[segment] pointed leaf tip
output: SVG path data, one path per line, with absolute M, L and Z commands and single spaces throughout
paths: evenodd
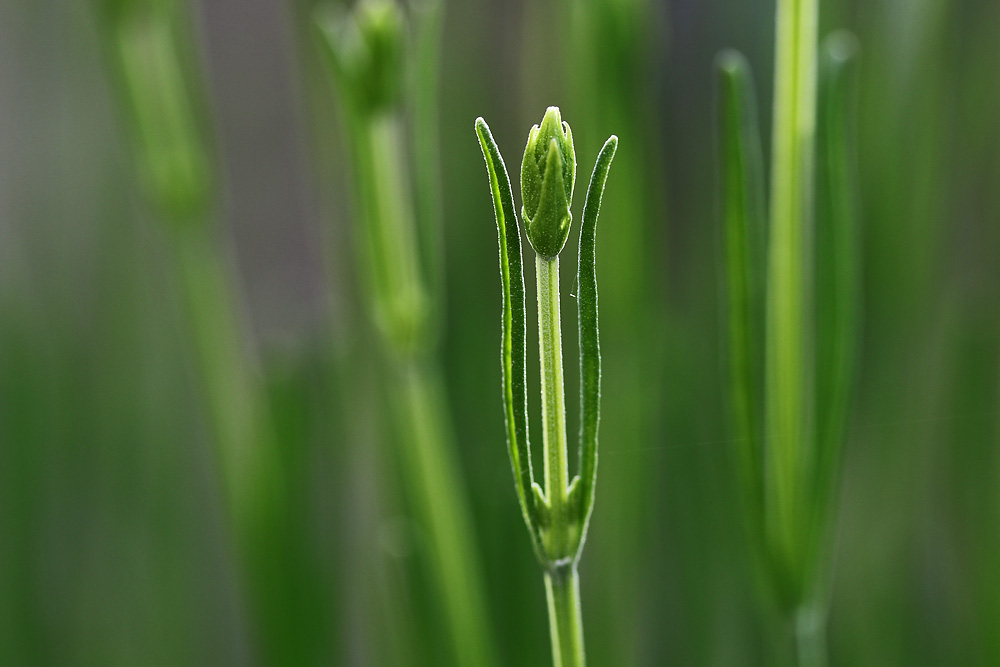
M 857 57 L 860 51 L 860 43 L 857 37 L 851 32 L 847 30 L 838 30 L 831 33 L 824 38 L 822 45 L 822 50 L 828 58 L 843 63 L 850 61 Z
M 750 70 L 749 63 L 744 55 L 740 52 L 734 49 L 725 49 L 716 56 L 715 63 L 715 67 L 720 73 L 728 75 L 738 75 Z

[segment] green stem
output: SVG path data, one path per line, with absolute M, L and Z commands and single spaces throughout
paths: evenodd
M 536 254 L 536 274 L 541 378 L 545 492 L 555 526 L 565 525 L 566 521 L 561 519 L 564 513 L 567 495 L 568 475 L 564 382 L 561 343 L 559 287 L 559 257 L 548 260 Z M 554 536 L 557 543 L 550 546 L 549 554 L 563 555 L 568 544 L 566 538 L 568 531 L 555 529 Z
M 582 667 L 586 664 L 579 590 L 579 577 L 575 563 L 564 567 L 558 567 L 545 573 L 545 581 L 554 667 Z

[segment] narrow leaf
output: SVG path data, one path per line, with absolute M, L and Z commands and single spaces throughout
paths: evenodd
M 578 323 L 579 333 L 581 392 L 580 467 L 580 499 L 581 541 L 585 538 L 587 525 L 593 509 L 596 480 L 601 370 L 598 318 L 598 301 L 596 271 L 596 228 L 607 176 L 617 148 L 618 138 L 612 134 L 599 153 L 591 178 L 582 215 L 578 262 Z
M 528 430 L 526 376 L 526 330 L 525 293 L 519 228 L 514 207 L 509 177 L 502 157 L 484 119 L 477 118 L 476 129 L 488 169 L 498 231 L 500 266 L 503 294 L 502 341 L 501 354 L 508 449 L 514 475 L 518 499 L 536 551 L 540 554 L 535 494 L 532 490 L 533 478 Z
M 848 32 L 836 32 L 824 39 L 821 51 L 818 132 L 818 195 L 816 275 L 817 307 L 817 415 L 818 419 L 817 498 L 816 508 L 822 523 L 842 449 L 850 391 L 855 369 L 856 343 L 859 321 L 859 290 L 860 252 L 856 190 L 854 135 L 855 71 L 859 48 L 856 38 Z
M 728 346 L 731 398 L 739 473 L 749 503 L 748 510 L 751 517 L 761 517 L 763 498 L 763 478 L 760 421 L 762 399 L 760 330 L 762 257 L 760 251 L 764 228 L 763 164 L 751 70 L 745 58 L 736 51 L 724 51 L 716 61 L 718 81 L 721 208 L 724 236 L 728 318 Z

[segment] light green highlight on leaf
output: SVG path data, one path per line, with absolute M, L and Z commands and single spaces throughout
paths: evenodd
M 803 535 L 807 471 L 812 467 L 813 391 L 809 321 L 811 314 L 807 290 L 812 278 L 810 243 L 813 211 L 815 127 L 817 0 L 779 0 L 777 11 L 776 58 L 766 316 L 765 382 L 768 399 L 765 405 L 765 494 L 766 530 L 780 578 L 787 579 L 780 594 L 784 604 L 796 605 L 797 588 L 804 571 Z

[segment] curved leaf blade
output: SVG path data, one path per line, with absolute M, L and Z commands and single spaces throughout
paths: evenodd
M 503 296 L 502 338 L 501 355 L 508 450 L 515 479 L 517 496 L 536 551 L 540 555 L 538 534 L 540 529 L 536 507 L 536 493 L 533 489 L 533 475 L 531 462 L 527 411 L 525 294 L 520 236 L 509 177 L 502 157 L 485 120 L 479 117 L 475 125 L 488 170 L 498 231 L 499 254 Z
M 578 329 L 579 333 L 581 393 L 580 466 L 579 503 L 582 545 L 593 508 L 596 482 L 601 370 L 598 317 L 598 302 L 596 268 L 596 228 L 606 181 L 618 144 L 617 136 L 612 135 L 606 142 L 599 154 L 591 178 L 582 215 L 578 261 Z

